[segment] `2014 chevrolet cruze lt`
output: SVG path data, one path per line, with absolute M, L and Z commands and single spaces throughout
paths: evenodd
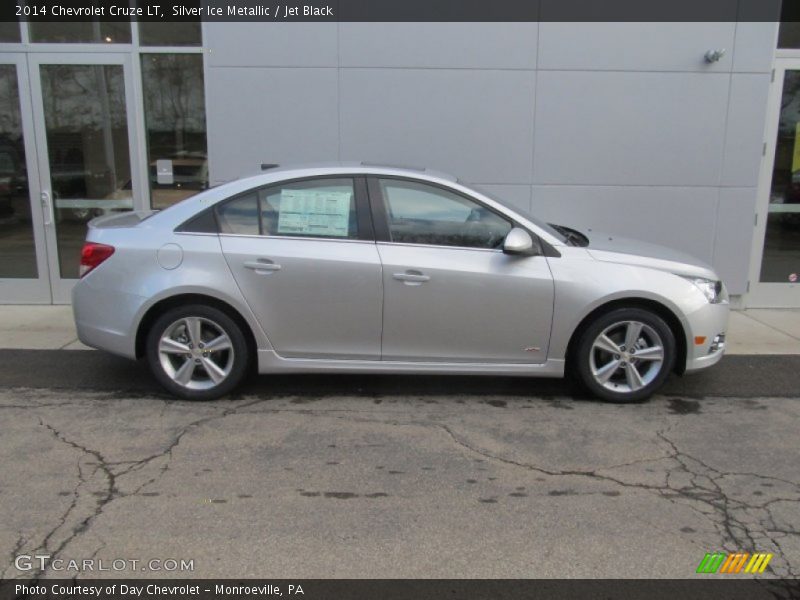
M 85 344 L 131 358 L 145 357 L 158 381 L 171 393 L 189 399 L 212 399 L 232 391 L 252 366 L 262 373 L 310 372 L 495 374 L 550 377 L 573 373 L 595 396 L 612 401 L 637 401 L 652 395 L 672 372 L 694 371 L 717 363 L 723 355 L 729 307 L 726 290 L 715 273 L 703 263 L 667 248 L 543 223 L 445 175 L 428 171 L 363 164 L 278 168 L 202 192 L 161 212 L 127 213 L 92 220 L 82 254 L 82 277 L 72 292 L 78 335 Z

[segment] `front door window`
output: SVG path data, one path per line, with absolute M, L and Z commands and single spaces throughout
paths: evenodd
M 385 200 L 391 242 L 397 243 L 418 244 L 490 249 L 499 248 L 512 226 L 510 221 L 471 199 L 430 185 L 398 179 L 380 179 L 381 194 Z

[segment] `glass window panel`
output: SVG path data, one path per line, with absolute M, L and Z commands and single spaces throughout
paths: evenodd
M 789 282 L 791 276 L 800 273 L 800 71 L 790 70 L 785 73 L 774 165 L 760 278 L 763 282 Z
M 800 49 L 800 22 L 782 22 L 780 26 L 778 47 L 786 49 Z
M 258 208 L 258 198 L 256 193 L 251 193 L 246 195 L 235 198 L 220 205 L 217 209 L 217 218 L 220 233 L 256 235 L 259 235 Z
M 19 22 L 9 22 L 5 21 L 0 23 L 0 42 L 10 43 L 19 42 L 21 41 Z
M 15 65 L 0 65 L 0 278 L 34 278 L 38 277 L 33 231 L 20 107 L 17 73 Z
M 106 44 L 131 43 L 131 36 L 130 23 L 126 22 L 71 22 L 67 23 L 51 22 L 29 22 L 30 41 L 40 43 L 102 43 Z
M 203 63 L 201 54 L 143 54 L 141 58 L 149 170 L 150 174 L 151 204 L 153 208 L 163 209 L 208 187 L 206 127 Z
M 310 180 L 285 184 L 264 189 L 261 194 L 262 231 L 264 235 L 330 238 L 357 239 L 359 234 L 352 178 L 333 178 Z
M 167 23 L 157 22 L 139 22 L 139 31 L 140 45 L 145 46 L 200 46 L 202 42 L 201 23 L 197 22 L 171 22 Z
M 781 11 L 781 21 L 779 29 L 778 48 L 796 49 L 800 47 L 800 4 L 795 0 L 783 0 Z
M 78 274 L 80 251 L 86 231 L 86 224 L 92 217 L 131 209 L 133 205 L 123 67 L 118 65 L 42 65 L 40 69 L 47 141 L 47 149 L 56 222 L 56 231 L 61 277 L 74 279 Z
M 493 249 L 499 248 L 512 226 L 510 222 L 484 206 L 468 198 L 432 186 L 407 181 L 386 179 L 380 181 L 382 194 L 386 202 L 391 238 L 393 242 Z

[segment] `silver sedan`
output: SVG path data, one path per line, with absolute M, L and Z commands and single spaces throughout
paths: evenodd
M 212 399 L 232 391 L 252 369 L 260 373 L 338 372 L 359 373 L 423 373 L 559 377 L 568 373 L 601 399 L 622 402 L 644 400 L 659 388 L 671 372 L 695 371 L 717 363 L 724 353 L 729 308 L 726 289 L 709 265 L 665 247 L 544 223 L 442 173 L 360 163 L 269 169 L 259 175 L 210 189 L 165 210 L 112 215 L 92 220 L 82 254 L 81 277 L 72 294 L 78 335 L 85 344 L 134 359 L 146 358 L 156 379 L 172 394 L 189 399 Z

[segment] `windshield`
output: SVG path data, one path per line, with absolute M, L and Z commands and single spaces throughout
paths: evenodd
M 535 217 L 526 211 L 508 203 L 498 198 L 493 194 L 478 186 L 469 183 L 468 187 L 510 208 L 524 218 L 535 224 L 539 228 L 565 244 L 569 243 L 568 237 L 551 225 Z

